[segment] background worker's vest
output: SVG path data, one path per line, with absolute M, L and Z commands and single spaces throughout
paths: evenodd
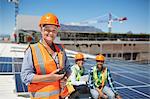
M 55 61 L 44 46 L 44 45 L 39 42 L 39 43 L 31 45 L 30 46 L 32 53 L 33 64 L 35 68 L 36 74 L 38 75 L 42 75 L 49 74 L 54 71 L 58 68 L 56 63 Z M 59 99 L 60 90 L 60 86 L 59 81 L 52 82 L 48 81 L 44 81 L 46 82 L 30 83 L 28 86 L 28 91 L 31 92 L 31 98 L 34 99 Z M 58 54 L 61 54 L 63 49 L 61 45 L 54 45 L 58 55 L 59 66 L 60 64 L 60 67 L 64 58 L 60 57 L 63 56 Z
M 79 81 L 84 72 L 84 68 L 83 67 L 80 69 L 79 69 L 75 67 L 74 68 L 74 69 L 76 77 L 76 81 Z
M 80 71 L 78 66 L 77 68 L 76 66 L 78 65 L 74 65 L 73 68 L 73 70 L 75 74 L 76 79 L 75 77 L 76 81 L 79 81 L 84 72 L 84 68 L 83 67 Z M 75 90 L 71 81 L 71 79 L 68 79 L 67 82 L 66 86 L 67 84 L 68 93 L 70 94 L 75 91 Z
M 104 70 L 102 70 L 99 76 L 97 70 L 98 72 L 97 67 L 98 66 L 94 66 L 93 71 L 93 73 L 94 83 L 96 87 L 102 86 L 102 88 L 105 84 L 107 80 L 107 68 L 105 66 Z

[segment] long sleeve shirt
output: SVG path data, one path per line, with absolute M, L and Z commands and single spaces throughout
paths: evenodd
M 25 54 L 22 65 L 21 76 L 22 81 L 27 85 L 30 83 L 31 83 L 31 82 L 33 78 L 36 73 L 35 67 L 33 66 L 32 55 L 31 50 L 32 49 L 28 48 L 25 53 Z M 64 64 L 65 71 L 66 69 L 68 74 L 72 72 L 71 71 L 69 61 L 65 53 L 65 66 Z M 58 66 L 59 62 L 58 64 L 58 58 L 57 54 L 56 54 L 52 55 L 52 56 L 54 60 L 57 64 Z
M 69 81 L 70 79 L 72 84 L 77 86 L 81 85 L 86 84 L 86 81 L 81 80 L 82 78 L 78 81 L 77 79 L 76 81 L 76 75 L 77 77 L 75 69 L 78 70 L 80 69 L 78 65 L 76 64 L 74 64 L 71 68 L 72 73 L 71 74 L 69 78 Z M 85 76 L 87 75 L 82 75 Z M 81 77 L 82 77 L 82 76 L 81 75 Z
M 116 94 L 117 92 L 115 87 L 114 86 L 113 80 L 112 79 L 111 74 L 108 68 L 107 70 L 107 82 L 112 91 Z M 88 86 L 93 89 L 93 88 L 97 88 L 96 87 L 94 83 L 93 72 L 93 67 L 92 67 L 89 72 L 89 75 Z M 100 73 L 99 71 L 98 75 Z

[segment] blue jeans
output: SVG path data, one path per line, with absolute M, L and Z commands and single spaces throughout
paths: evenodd
M 108 99 L 115 99 L 115 95 L 111 89 L 112 88 L 110 88 L 107 86 L 105 86 L 102 91 L 104 92 L 102 93 L 105 93 L 108 97 Z M 98 91 L 95 89 L 90 89 L 91 94 L 94 99 L 98 99 L 99 95 Z

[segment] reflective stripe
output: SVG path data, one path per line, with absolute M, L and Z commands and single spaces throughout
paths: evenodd
M 46 71 L 45 70 L 43 58 L 39 47 L 38 46 L 39 43 L 35 44 L 35 49 L 37 57 L 38 62 L 40 66 L 41 74 L 46 74 Z
M 56 91 L 48 92 L 33 92 L 31 93 L 31 97 L 36 98 L 42 98 L 43 96 L 43 98 L 46 97 L 47 97 L 59 94 L 60 91 L 58 90 L 54 90 Z

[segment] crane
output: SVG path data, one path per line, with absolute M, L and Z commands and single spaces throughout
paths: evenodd
M 15 5 L 15 28 L 16 30 L 17 20 L 17 16 L 19 13 L 19 0 L 8 0 L 8 2 L 16 4 Z
M 17 16 L 19 13 L 19 0 L 8 0 L 9 3 L 13 3 L 15 6 L 15 21 L 14 32 L 13 37 L 14 35 L 15 42 L 17 42 L 17 33 L 16 35 L 17 29 Z
M 113 20 L 112 15 L 110 12 L 109 14 L 108 26 L 108 30 L 110 34 L 112 30 L 112 22 L 117 21 L 119 21 L 121 23 L 126 20 L 127 20 L 127 17 L 115 18 Z
M 112 29 L 112 24 L 113 22 L 117 22 L 117 21 L 121 23 L 126 20 L 127 20 L 127 17 L 118 17 L 114 15 L 111 14 L 113 13 L 108 13 L 110 14 L 105 14 L 101 16 L 96 17 L 89 19 L 78 22 L 66 23 L 66 25 L 72 25 L 85 26 L 94 25 L 92 24 L 106 23 L 108 24 L 108 32 L 111 33 Z M 107 19 L 104 18 L 108 17 L 107 18 Z

